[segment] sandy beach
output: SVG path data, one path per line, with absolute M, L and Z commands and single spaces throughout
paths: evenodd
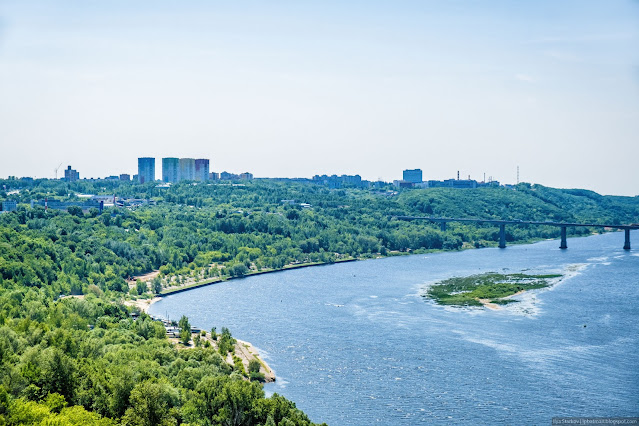
M 144 299 L 128 300 L 124 302 L 125 305 L 139 308 L 141 311 L 148 314 L 148 311 L 151 305 L 159 300 L 161 300 L 161 297 L 156 296 L 151 299 Z
M 276 380 L 275 373 L 260 356 L 258 351 L 253 346 L 250 342 L 248 342 L 236 339 L 235 351 L 235 355 L 241 359 L 246 371 L 248 371 L 249 363 L 252 359 L 256 359 L 261 364 L 260 371 L 264 375 L 265 382 L 272 382 Z M 151 299 L 145 299 L 129 300 L 124 302 L 125 305 L 139 308 L 143 312 L 148 314 L 148 310 L 152 304 L 163 298 L 157 296 Z M 209 341 L 213 348 L 217 349 L 217 342 L 211 338 L 207 331 L 207 336 L 202 338 Z M 226 361 L 229 365 L 234 365 L 232 354 L 228 354 Z M 180 340 L 176 338 L 168 338 L 172 343 L 177 345 Z M 194 345 L 192 340 L 189 345 Z M 189 349 L 184 346 L 183 349 Z

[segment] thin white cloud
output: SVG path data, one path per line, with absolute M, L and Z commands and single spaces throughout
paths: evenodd
M 536 79 L 531 76 L 527 74 L 523 74 L 519 73 L 521 74 L 516 74 L 515 77 L 516 80 L 524 82 L 531 83 L 536 81 Z
M 580 57 L 574 54 L 561 51 L 557 50 L 549 50 L 542 53 L 545 54 L 544 55 L 561 61 L 572 62 L 577 62 L 582 60 Z
M 611 33 L 589 34 L 570 36 L 551 36 L 534 39 L 528 42 L 532 44 L 544 44 L 567 43 L 580 43 L 589 42 L 608 41 L 631 40 L 637 38 L 637 32 L 625 32 L 623 33 Z

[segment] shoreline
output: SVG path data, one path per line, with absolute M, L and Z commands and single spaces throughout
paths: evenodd
M 253 345 L 250 342 L 238 339 L 234 339 L 236 340 L 234 355 L 241 359 L 246 371 L 248 371 L 249 363 L 252 359 L 256 359 L 260 364 L 260 371 L 264 376 L 264 383 L 276 382 L 276 376 L 274 371 L 260 355 Z M 142 299 L 125 301 L 124 304 L 132 307 L 136 307 L 149 316 L 149 309 L 153 304 L 162 299 L 159 295 L 150 299 Z M 230 352 L 225 360 L 230 365 L 234 367 L 233 356 Z M 209 341 L 215 349 L 217 342 L 211 339 L 210 334 L 208 334 L 203 338 Z M 171 343 L 177 344 L 178 340 L 167 337 Z
M 261 364 L 260 371 L 261 373 L 263 369 L 264 379 L 264 383 L 270 383 L 276 381 L 276 376 L 274 371 L 270 367 L 263 359 L 253 345 L 249 342 L 238 339 L 236 339 L 236 355 L 240 357 L 245 365 L 248 372 L 248 365 L 251 358 L 255 359 Z M 239 353 L 238 355 L 238 349 L 240 349 Z
M 483 307 L 493 310 L 500 310 L 503 308 L 499 305 L 491 302 L 491 299 L 477 299 L 481 304 L 482 302 Z M 504 297 L 500 299 L 509 299 L 513 297 L 524 293 L 530 290 L 520 290 L 520 291 Z
M 350 259 L 341 259 L 330 263 L 326 262 L 310 263 L 293 265 L 280 269 L 276 269 L 264 271 L 256 271 L 247 274 L 241 277 L 231 277 L 224 279 L 216 278 L 166 291 L 164 291 L 150 299 L 138 299 L 123 302 L 126 305 L 136 307 L 147 315 L 151 306 L 166 296 L 183 292 L 190 290 L 228 281 L 260 275 L 287 271 L 297 269 L 351 262 L 370 259 L 348 258 Z M 260 357 L 259 353 L 251 343 L 237 338 L 236 348 L 240 349 L 238 356 L 241 358 L 246 369 L 248 370 L 248 363 L 252 357 L 258 360 L 261 365 L 260 371 L 264 373 L 265 383 L 276 381 L 275 373 L 265 361 Z M 480 299 L 479 301 L 483 307 L 493 310 L 501 310 L 502 306 L 492 303 L 487 299 Z M 536 239 L 532 241 L 512 242 L 511 245 L 515 245 L 534 244 L 543 241 L 547 241 L 560 240 L 557 238 L 551 239 Z M 437 249 L 427 251 L 431 253 L 459 251 L 470 249 L 492 248 L 490 247 L 468 247 L 457 250 L 449 250 Z M 398 256 L 412 255 L 421 253 L 414 253 L 398 252 L 386 256 L 382 255 L 372 259 L 388 258 Z M 597 233 L 587 235 L 575 236 L 570 238 L 582 238 L 601 234 Z M 523 290 L 505 297 L 510 298 L 526 292 L 526 290 Z
M 243 276 L 223 278 L 218 277 L 183 286 L 168 289 L 159 293 L 158 297 L 167 296 L 202 287 L 219 283 L 225 282 L 261 275 L 281 272 L 298 269 L 318 266 L 333 265 L 335 264 L 352 262 L 360 260 L 356 258 L 350 258 L 348 259 L 340 259 L 333 262 L 322 262 L 299 264 L 287 266 L 280 269 L 274 269 L 250 272 Z
M 331 265 L 356 261 L 377 259 L 420 254 L 443 253 L 468 250 L 470 249 L 475 250 L 490 248 L 498 248 L 495 241 L 495 246 L 477 247 L 463 247 L 457 250 L 435 249 L 428 249 L 423 252 L 390 252 L 386 255 L 379 254 L 378 256 L 370 258 L 355 258 L 339 259 L 332 262 L 312 262 L 301 264 L 288 265 L 280 269 L 271 269 L 267 270 L 250 272 L 243 276 L 223 278 L 217 277 L 186 285 L 168 289 L 161 292 L 155 296 L 149 306 L 159 300 L 164 296 L 168 296 L 174 294 L 219 283 L 255 276 L 317 266 Z M 534 238 L 529 240 L 509 242 L 510 245 L 518 245 L 534 244 L 545 241 L 559 241 L 561 238 Z M 570 236 L 569 239 L 576 238 L 585 238 L 593 236 L 617 231 L 609 231 L 607 230 L 602 233 L 593 232 L 586 235 L 582 235 Z M 147 275 L 156 272 L 154 271 L 143 275 Z

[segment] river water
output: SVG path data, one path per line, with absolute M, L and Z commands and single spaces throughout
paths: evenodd
M 335 425 L 406 424 L 428 423 L 449 424 L 550 424 L 552 416 L 634 416 L 639 415 L 639 251 L 623 251 L 623 232 L 567 240 L 569 250 L 558 250 L 559 241 L 546 241 L 534 244 L 456 252 L 405 256 L 300 269 L 235 280 L 166 297 L 151 307 L 152 314 L 178 319 L 184 313 L 192 324 L 206 328 L 227 326 L 235 337 L 252 342 L 275 371 L 278 382 L 264 386 L 267 394 L 277 392 L 294 401 L 314 421 Z M 566 278 L 550 289 L 540 289 L 516 297 L 521 301 L 500 309 L 441 307 L 422 297 L 423 289 L 435 280 L 486 272 L 562 273 Z M 634 245 L 639 244 L 639 231 L 632 234 Z

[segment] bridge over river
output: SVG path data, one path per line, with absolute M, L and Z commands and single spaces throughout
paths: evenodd
M 498 225 L 500 230 L 499 237 L 499 248 L 506 248 L 506 239 L 505 228 L 507 224 L 516 225 L 532 225 L 555 226 L 561 228 L 561 240 L 560 249 L 567 249 L 567 238 L 566 231 L 567 227 L 599 227 L 615 229 L 623 229 L 625 232 L 624 250 L 631 250 L 630 241 L 630 230 L 639 230 L 639 224 L 625 225 L 597 224 L 569 223 L 549 221 L 542 221 L 505 220 L 466 218 L 424 217 L 412 216 L 394 216 L 394 219 L 411 221 L 414 220 L 421 220 L 439 223 L 442 231 L 446 231 L 446 224 L 449 222 L 462 222 L 482 224 L 486 223 Z

